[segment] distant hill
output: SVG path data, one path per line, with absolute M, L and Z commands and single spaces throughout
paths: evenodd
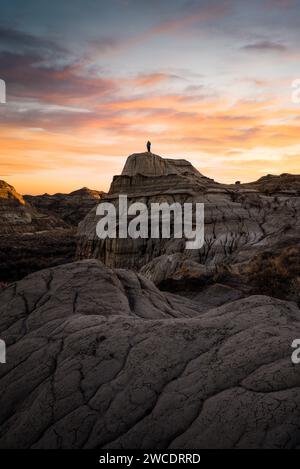
M 67 225 L 61 219 L 50 213 L 46 214 L 38 211 L 16 191 L 14 187 L 2 180 L 0 182 L 0 234 L 25 233 L 34 233 L 39 231 L 43 231 L 56 228 L 66 228 Z
M 262 177 L 256 181 L 251 183 L 245 184 L 243 185 L 255 188 L 261 192 L 270 194 L 281 193 L 287 193 L 291 194 L 300 195 L 300 175 L 296 175 L 285 173 L 280 175 L 272 175 L 270 174 Z
M 85 188 L 80 189 L 68 194 L 56 194 L 52 196 L 47 194 L 39 196 L 23 196 L 13 187 L 1 179 L 0 184 L 0 282 L 9 282 L 20 279 L 28 274 L 41 269 L 70 262 L 74 259 L 75 247 L 76 225 L 100 199 L 102 193 Z
M 104 193 L 101 191 L 97 191 L 84 187 L 67 194 L 61 193 L 57 193 L 53 195 L 46 194 L 34 196 L 25 194 L 24 199 L 41 212 L 54 215 L 60 218 L 69 225 L 76 226 L 84 217 L 99 201 Z

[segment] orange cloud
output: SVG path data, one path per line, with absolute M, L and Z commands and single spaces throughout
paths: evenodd
M 0 131 L 1 146 L 0 167 L 0 178 L 5 179 L 23 193 L 53 192 L 73 190 L 83 185 L 106 190 L 114 174 L 120 173 L 127 155 L 136 151 L 143 151 L 145 142 L 149 137 L 153 144 L 153 150 L 166 156 L 187 157 L 204 173 L 213 178 L 228 182 L 238 179 L 245 181 L 258 178 L 265 173 L 300 172 L 299 111 L 298 106 L 286 105 L 279 97 L 262 100 L 240 100 L 233 103 L 217 97 L 194 96 L 182 93 L 147 92 L 128 98 L 123 97 L 122 91 L 124 84 L 121 80 L 115 94 L 93 103 L 87 95 L 81 102 L 82 109 L 60 108 L 58 96 L 56 108 L 43 112 L 43 104 L 38 111 L 28 109 L 24 114 L 7 112 Z M 132 78 L 143 87 L 167 79 L 163 73 Z

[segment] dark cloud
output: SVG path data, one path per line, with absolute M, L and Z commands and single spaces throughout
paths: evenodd
M 0 25 L 0 42 L 1 48 L 6 47 L 16 47 L 23 49 L 27 48 L 40 50 L 45 49 L 49 50 L 53 50 L 57 52 L 66 52 L 66 49 L 59 45 L 55 42 L 45 38 L 36 36 L 24 31 L 19 30 L 5 27 Z
M 94 51 L 99 52 L 109 52 L 118 48 L 122 45 L 122 40 L 114 37 L 105 37 L 101 36 L 89 42 L 89 44 Z
M 279 42 L 274 42 L 266 40 L 262 40 L 264 41 L 259 41 L 254 43 L 248 44 L 242 47 L 242 49 L 247 51 L 262 52 L 270 52 L 268 51 L 275 52 L 284 52 L 287 50 L 287 46 L 283 44 L 277 43 Z
M 23 98 L 30 98 L 46 103 L 54 103 L 60 105 L 70 105 L 94 97 L 93 105 L 106 94 L 115 91 L 119 86 L 116 80 L 99 76 L 99 65 L 94 69 L 92 58 L 93 52 L 104 52 L 119 46 L 119 40 L 108 37 L 99 37 L 89 44 L 89 53 L 78 56 L 54 41 L 19 30 L 0 26 L 0 54 L 1 76 L 6 82 L 10 99 Z M 153 75 L 144 75 L 144 82 L 151 81 Z
M 100 96 L 109 91 L 113 90 L 115 86 L 111 80 L 102 78 L 90 78 L 82 76 L 83 66 L 79 63 L 74 63 L 60 66 L 43 63 L 44 55 L 34 54 L 21 54 L 9 52 L 0 52 L 1 74 L 2 78 L 6 81 L 9 94 L 14 97 L 31 98 L 37 99 L 46 102 L 57 102 L 58 104 L 69 103 L 71 99 L 77 100 L 83 98 L 94 96 Z

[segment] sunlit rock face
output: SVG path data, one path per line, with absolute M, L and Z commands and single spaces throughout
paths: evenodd
M 93 209 L 81 223 L 78 232 L 77 258 L 96 258 L 102 260 L 108 267 L 122 267 L 137 270 L 142 269 L 154 281 L 160 267 L 155 267 L 156 273 L 151 276 L 154 266 L 147 268 L 147 264 L 161 256 L 170 256 L 180 253 L 184 259 L 190 259 L 194 262 L 217 269 L 225 265 L 229 268 L 248 262 L 256 255 L 285 241 L 294 243 L 300 236 L 300 198 L 298 192 L 300 176 L 285 175 L 262 179 L 256 183 L 231 185 L 221 184 L 202 175 L 188 161 L 167 159 L 150 153 L 142 153 L 129 156 L 121 175 L 114 177 L 108 194 L 101 200 L 112 202 L 117 206 L 118 196 L 126 193 L 130 202 L 144 202 L 150 210 L 151 203 L 158 202 L 178 203 L 193 202 L 205 203 L 205 243 L 200 250 L 186 251 L 184 239 L 113 239 L 99 240 L 96 234 L 96 225 L 99 219 L 96 215 L 96 209 Z M 160 282 L 166 264 L 161 264 Z
M 35 209 L 16 191 L 14 187 L 8 184 L 4 181 L 0 181 L 0 235 L 19 233 L 32 233 L 57 227 L 65 227 L 64 222 L 53 215 L 40 213 Z
M 78 222 L 99 202 L 102 192 L 91 190 L 87 188 L 80 189 L 69 194 L 40 195 L 34 196 L 22 196 L 10 185 L 4 181 L 0 181 L 0 282 L 11 282 L 22 278 L 26 275 L 40 269 L 73 261 L 76 249 L 76 231 Z
M 10 282 L 19 279 L 32 272 L 37 270 L 73 260 L 75 253 L 75 229 L 71 227 L 61 218 L 54 212 L 41 210 L 30 203 L 11 186 L 4 181 L 0 181 L 0 282 Z

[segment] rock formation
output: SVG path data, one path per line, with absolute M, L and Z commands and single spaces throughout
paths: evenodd
M 269 175 L 261 177 L 258 181 L 248 184 L 248 186 L 256 189 L 263 193 L 270 194 L 283 194 L 295 196 L 300 196 L 300 178 L 298 175 L 294 175 L 285 173 L 279 176 Z
M 278 252 L 282 243 L 291 247 L 298 243 L 300 238 L 300 201 L 299 192 L 300 176 L 293 175 L 269 176 L 254 183 L 233 185 L 220 184 L 202 175 L 188 161 L 164 159 L 154 154 L 143 153 L 130 155 L 121 175 L 114 177 L 109 192 L 102 200 L 112 202 L 116 205 L 120 194 L 127 194 L 130 203 L 138 201 L 146 203 L 148 207 L 154 202 L 181 202 L 201 202 L 205 204 L 205 242 L 200 251 L 186 251 L 184 240 L 174 239 L 114 239 L 98 240 L 96 233 L 96 224 L 99 219 L 94 208 L 80 224 L 78 232 L 77 259 L 98 258 L 110 267 L 127 268 L 140 271 L 162 288 L 189 289 L 194 285 L 197 291 L 206 284 L 229 282 L 228 286 L 239 289 L 243 296 L 251 291 L 247 276 L 241 277 L 241 272 L 247 272 L 247 265 L 256 255 L 264 256 L 264 252 Z M 296 293 L 285 297 L 292 299 L 299 299 L 299 288 Z
M 55 228 L 44 231 L 31 233 L 18 233 L 7 235 L 0 235 L 0 282 L 8 283 L 18 280 L 31 273 L 45 268 L 70 262 L 74 260 L 76 248 L 76 232 L 74 228 Z
M 48 229 L 59 228 L 65 228 L 66 226 L 63 222 L 52 214 L 48 215 L 42 214 L 37 211 L 28 203 L 24 199 L 13 187 L 4 181 L 0 181 L 0 235 L 19 233 L 33 233 L 39 231 L 44 231 Z
M 75 237 L 77 224 L 99 200 L 101 193 L 84 188 L 67 195 L 59 194 L 52 196 L 22 196 L 10 185 L 4 181 L 0 181 L 0 282 L 8 282 L 17 280 L 34 271 L 60 264 L 70 262 L 74 259 L 76 243 Z
M 293 339 L 300 337 L 299 281 L 299 177 L 287 175 L 266 178 L 250 184 L 224 185 L 205 177 L 186 161 L 164 159 L 155 154 L 133 154 L 127 161 L 122 174 L 114 177 L 108 194 L 102 199 L 117 204 L 119 194 L 128 194 L 129 201 L 154 202 L 205 202 L 205 243 L 200 251 L 184 250 L 184 239 L 141 240 L 121 239 L 100 241 L 96 236 L 96 209 L 92 209 L 79 225 L 78 257 L 88 259 L 36 272 L 13 284 L 0 284 L 0 337 L 7 343 L 7 363 L 0 366 L 0 448 L 300 448 L 300 373 L 291 360 Z M 11 226 L 25 226 L 29 218 L 50 217 L 50 212 L 75 223 L 72 210 L 81 203 L 63 202 L 66 196 L 42 196 L 32 201 L 42 214 L 8 188 L 2 191 L 8 201 L 3 211 Z M 13 207 L 18 216 L 8 217 Z
M 233 301 L 216 308 L 167 293 L 163 293 L 141 275 L 121 269 L 111 270 L 96 260 L 86 260 L 34 273 L 0 292 L 0 337 L 7 342 L 7 364 L 0 366 L 0 448 L 277 448 L 300 448 L 300 376 L 298 368 L 291 361 L 291 343 L 295 337 L 300 337 L 300 314 L 296 304 L 264 296 L 253 296 Z
M 85 216 L 99 201 L 104 193 L 100 191 L 92 190 L 85 187 L 67 194 L 58 193 L 53 195 L 46 194 L 37 196 L 25 195 L 24 199 L 41 212 L 57 216 L 66 223 L 73 226 L 77 226 L 78 224 Z

